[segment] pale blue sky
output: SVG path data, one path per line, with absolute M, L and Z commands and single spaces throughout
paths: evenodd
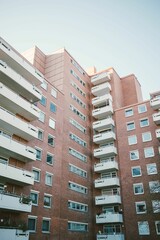
M 0 35 L 18 51 L 22 52 L 36 44 L 46 55 L 64 46 L 70 53 L 80 64 L 85 69 L 94 65 L 98 71 L 113 66 L 121 77 L 133 73 L 135 74 L 141 84 L 144 99 L 149 99 L 149 93 L 160 90 L 160 0 L 0 0 Z

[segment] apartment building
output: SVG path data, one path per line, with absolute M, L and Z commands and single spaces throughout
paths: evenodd
M 0 155 L 1 159 L 0 166 L 0 231 L 3 235 L 4 240 L 13 239 L 28 240 L 42 239 L 69 240 L 76 239 L 83 240 L 87 239 L 104 240 L 158 239 L 160 234 L 160 221 L 159 214 L 160 210 L 159 167 L 159 147 L 160 131 L 157 127 L 160 123 L 160 92 L 151 94 L 151 99 L 143 102 L 140 84 L 134 74 L 121 78 L 112 67 L 97 73 L 95 67 L 86 72 L 74 58 L 65 49 L 61 49 L 49 55 L 44 54 L 39 48 L 35 47 L 28 50 L 21 55 L 1 38 L 0 66 L 1 74 L 1 90 L 6 89 L 1 94 L 1 111 L 0 118 L 1 142 Z M 23 128 L 23 124 L 32 130 L 30 134 Z M 18 151 L 25 147 L 26 153 L 21 155 Z M 33 108 L 37 114 L 31 113 Z

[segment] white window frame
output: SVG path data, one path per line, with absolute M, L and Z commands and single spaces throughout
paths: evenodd
M 54 155 L 49 152 L 47 152 L 46 159 L 46 163 L 49 165 L 53 165 L 54 159 Z M 52 163 L 47 162 L 47 155 L 51 156 L 52 158 Z
M 35 177 L 34 177 L 34 182 L 40 182 L 40 179 L 41 179 L 41 169 L 38 169 L 38 168 L 32 168 L 33 174 L 35 172 L 38 173 L 39 178 L 38 179 L 35 179 Z M 35 175 L 34 176 L 35 176 Z
M 155 156 L 154 149 L 153 147 L 146 147 L 148 148 L 144 148 L 144 154 L 145 158 L 155 157 L 153 156 Z M 152 154 L 150 155 L 148 155 L 147 150 L 151 149 L 150 150 L 152 149 L 151 153 L 152 151 Z
M 128 143 L 129 145 L 133 145 L 137 144 L 137 136 L 135 135 L 132 135 L 128 136 Z M 133 142 L 133 140 L 134 140 L 134 141 Z
M 146 132 L 142 133 L 142 140 L 143 142 L 147 142 L 152 140 L 152 137 L 151 132 Z
M 52 87 L 51 91 L 51 95 L 55 98 L 57 98 L 58 91 L 54 88 Z
M 132 108 L 128 108 L 130 109 L 126 109 L 125 112 L 125 117 L 128 117 L 133 116 L 134 112 Z
M 133 121 L 125 123 L 127 124 L 127 131 L 131 131 L 135 129 L 135 122 Z M 131 128 L 129 127 L 132 126 Z
M 45 184 L 48 186 L 52 186 L 53 182 L 53 174 L 48 172 L 46 172 L 45 177 Z M 48 184 L 47 178 L 48 179 L 49 176 L 51 180 Z
M 43 204 L 44 208 L 51 208 L 52 204 L 52 195 L 45 193 L 44 194 Z M 45 197 L 48 197 L 50 200 L 50 205 L 45 205 L 45 200 L 44 202 Z
M 137 195 L 144 194 L 144 192 L 144 188 L 143 183 L 136 183 L 134 184 L 133 185 L 133 189 L 134 195 Z M 136 187 L 141 187 L 141 188 L 143 191 L 141 192 L 136 192 L 135 189 L 136 191 Z
M 137 150 L 134 150 L 130 151 L 130 160 L 135 161 L 135 160 L 139 160 L 139 151 Z M 134 158 L 132 158 L 132 154 L 135 154 L 134 156 L 136 157 Z
M 160 235 L 160 225 L 160 221 L 155 221 L 155 226 L 157 235 Z M 157 226 L 158 224 L 159 226 L 159 227 Z
M 132 177 L 137 177 L 142 176 L 141 167 L 142 166 L 135 166 L 131 168 L 132 173 Z M 138 175 L 134 175 L 133 170 L 135 169 L 139 169 L 140 170 L 140 174 Z
M 42 219 L 42 233 L 50 233 L 51 219 L 52 218 L 48 218 L 44 217 Z M 49 227 L 48 231 L 44 231 L 43 228 L 43 221 L 48 221 L 49 223 Z
M 28 216 L 28 222 L 30 219 L 34 219 L 35 221 L 35 226 L 34 230 L 29 230 L 29 232 L 36 232 L 37 224 L 37 216 L 29 215 Z
M 45 90 L 47 91 L 48 87 L 48 85 L 47 81 L 43 80 L 42 84 L 41 82 L 41 87 Z
M 151 163 L 146 165 L 147 169 L 147 174 L 149 175 L 153 175 L 158 173 L 157 168 L 157 167 L 156 163 Z
M 39 128 L 38 129 L 38 139 L 42 141 L 43 141 L 44 135 L 44 130 L 43 130 Z M 39 133 L 42 133 L 42 138 L 39 137 Z
M 40 111 L 39 115 L 39 119 L 38 120 L 43 123 L 45 122 L 45 113 L 42 111 Z M 43 115 L 43 119 L 42 117 Z M 42 115 L 41 116 L 41 114 L 42 114 Z
M 136 212 L 138 214 L 143 214 L 147 213 L 146 206 L 146 202 L 145 201 L 141 201 L 139 202 L 135 202 Z M 144 210 L 140 211 L 137 210 L 139 210 L 139 206 L 144 206 Z
M 57 128 L 56 127 L 56 120 L 52 118 L 49 118 L 49 127 L 53 129 Z
M 139 235 L 150 235 L 150 231 L 148 221 L 140 221 L 142 222 L 138 222 L 138 227 Z
M 144 119 L 140 119 L 140 127 L 144 128 L 142 127 L 148 127 L 149 125 L 149 119 L 147 118 L 142 118 Z M 146 125 L 142 125 L 142 122 L 145 121 L 146 119 L 148 124 Z
M 160 200 L 159 199 L 157 200 L 152 200 L 152 205 L 153 213 L 160 213 Z
M 37 195 L 37 202 L 35 204 L 32 200 L 32 205 L 37 206 L 38 206 L 39 196 L 39 191 L 31 190 L 30 195 L 33 194 Z
M 143 105 L 139 105 L 138 108 L 138 113 L 141 113 L 139 114 L 146 112 L 147 110 L 146 104 L 141 104 Z M 144 111 L 143 109 L 144 107 Z

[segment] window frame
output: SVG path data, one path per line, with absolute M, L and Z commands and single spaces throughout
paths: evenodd
M 53 165 L 54 161 L 54 155 L 48 152 L 47 151 L 46 158 L 46 163 L 49 165 Z M 47 160 L 47 156 L 53 157 L 52 158 L 52 163 L 49 163 Z
M 138 113 L 141 114 L 145 112 L 147 112 L 147 108 L 146 104 L 142 104 L 138 106 Z M 142 108 L 143 108 L 143 106 L 145 110 L 140 109 L 142 110 L 139 109 Z
M 128 143 L 130 147 L 131 145 L 134 145 L 137 144 L 137 136 L 136 135 L 130 135 L 130 136 L 128 136 Z M 133 142 L 134 139 L 134 142 Z M 132 138 L 132 139 L 131 138 Z M 131 139 L 131 140 L 130 140 Z
M 129 122 L 126 123 L 127 127 L 127 131 L 130 131 L 135 130 L 135 122 L 133 121 Z M 134 127 L 131 127 L 132 126 Z
M 52 206 L 52 195 L 44 193 L 43 203 L 43 207 L 46 208 L 51 208 Z M 45 198 L 49 199 L 49 205 L 45 205 Z
M 45 175 L 45 185 L 50 186 L 54 185 L 53 184 L 53 173 L 46 172 Z M 49 176 L 51 181 L 49 183 L 47 180 Z
M 143 132 L 142 135 L 142 142 L 147 142 L 152 141 L 152 136 L 151 132 Z M 147 139 L 146 137 L 147 135 Z M 148 137 L 149 135 L 149 139 Z
M 53 135 L 49 133 L 48 136 L 48 141 L 47 142 L 49 146 L 54 147 L 55 147 L 55 136 L 53 136 Z M 49 143 L 49 139 L 54 139 L 53 140 L 53 144 Z M 49 137 L 50 137 L 51 138 L 49 138 Z
M 155 156 L 154 149 L 153 147 L 146 147 L 148 148 L 144 148 L 144 157 L 146 158 L 150 158 Z M 153 150 L 151 155 L 148 155 L 147 150 L 148 150 L 151 149 Z
M 139 150 L 134 150 L 130 151 L 130 160 L 132 161 L 139 160 Z M 132 158 L 132 154 L 131 156 L 132 153 L 136 153 L 135 156 L 138 156 L 136 158 Z M 138 155 L 136 155 L 136 154 L 137 154 Z
M 147 118 L 142 118 L 144 119 L 140 119 L 140 127 L 144 128 L 142 127 L 148 127 L 149 125 L 149 119 Z M 145 120 L 147 122 L 148 123 L 144 125 L 142 124 Z
M 129 109 L 125 109 L 125 117 L 129 117 L 134 115 L 134 112 L 132 108 L 127 108 Z
M 28 228 L 29 232 L 34 232 L 32 233 L 36 232 L 37 224 L 37 216 L 35 216 L 29 215 L 28 218 Z M 34 220 L 34 231 L 33 229 L 29 229 L 29 220 Z
M 133 189 L 134 195 L 137 195 L 144 194 L 144 188 L 143 183 L 134 183 L 133 185 Z M 139 187 L 140 189 L 140 185 L 142 190 L 143 191 L 138 192 L 138 190 L 136 193 L 136 186 L 138 188 Z
M 50 117 L 49 119 L 49 123 L 48 123 L 50 128 L 55 130 L 56 128 L 56 120 Z M 54 121 L 54 126 L 53 124 Z M 53 126 L 52 127 L 52 125 L 53 125 Z
M 146 165 L 147 171 L 148 176 L 149 175 L 153 175 L 158 174 L 157 168 L 157 164 L 155 163 L 150 163 Z M 152 169 L 151 173 L 149 168 L 150 166 L 153 170 L 153 166 L 155 170 L 154 172 Z
M 138 201 L 140 202 L 135 202 L 136 212 L 136 214 L 146 214 L 147 212 L 146 206 L 146 202 L 144 201 Z M 140 208 L 142 206 L 144 206 L 144 211 L 142 208 L 142 212 Z M 139 210 L 139 211 L 138 212 L 138 210 Z
M 132 176 L 133 177 L 138 177 L 142 176 L 141 166 L 134 166 L 131 168 Z M 134 175 L 134 171 L 133 173 L 134 169 L 139 169 L 140 170 L 139 173 L 140 171 L 139 175 Z

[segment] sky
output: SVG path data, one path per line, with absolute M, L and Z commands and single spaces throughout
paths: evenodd
M 121 77 L 134 73 L 141 85 L 144 100 L 149 99 L 149 93 L 160 91 L 160 0 L 0 0 L 0 36 L 18 51 L 22 52 L 36 45 L 46 54 L 50 54 L 58 49 L 65 47 L 68 51 L 85 70 L 94 65 L 98 71 L 111 67 L 113 67 L 119 75 Z

